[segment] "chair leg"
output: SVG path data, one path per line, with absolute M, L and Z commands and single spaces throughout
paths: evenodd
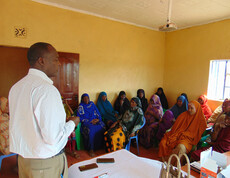
M 126 150 L 130 151 L 130 145 L 131 139 L 130 139 L 125 148 Z
M 136 142 L 138 154 L 139 156 L 139 150 L 138 139 L 138 135 L 136 138 Z
M 0 171 L 1 169 L 2 159 L 4 158 L 0 157 Z

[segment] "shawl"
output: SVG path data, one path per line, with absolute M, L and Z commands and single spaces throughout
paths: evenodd
M 130 100 L 133 100 L 137 105 L 136 107 L 132 108 L 131 108 L 125 112 L 121 119 L 120 125 L 122 126 L 122 129 L 126 135 L 128 135 L 135 132 L 140 129 L 143 123 L 143 112 L 141 108 L 141 103 L 138 97 L 134 97 Z
M 122 95 L 126 95 L 127 94 L 123 91 L 122 90 L 119 94 L 119 95 L 116 100 L 114 106 L 115 111 L 116 111 L 120 114 L 118 115 L 123 115 L 127 109 L 128 110 L 130 108 L 130 104 L 128 99 L 126 98 L 125 97 L 124 102 L 122 106 L 121 106 L 120 102 L 121 98 Z
M 80 121 L 84 123 L 84 124 L 88 124 L 94 119 L 99 119 L 99 121 L 103 121 L 101 120 L 101 116 L 95 104 L 91 101 L 90 100 L 88 104 L 86 104 L 83 102 L 83 98 L 86 96 L 89 97 L 89 95 L 85 93 L 81 97 L 81 104 L 80 102 L 77 112 L 76 116 L 80 117 Z
M 175 118 L 176 120 L 178 116 L 185 111 L 189 110 L 188 109 L 188 103 L 185 97 L 181 95 L 182 96 L 180 96 L 176 99 L 178 100 L 176 101 L 181 100 L 183 104 L 182 103 L 182 107 L 179 107 L 177 104 L 177 102 L 170 110 L 172 111 Z
M 138 89 L 137 94 L 137 96 L 140 100 L 142 105 L 142 109 L 145 114 L 145 112 L 148 106 L 148 101 L 145 97 L 145 91 L 142 89 Z M 143 97 L 141 99 L 139 96 L 140 93 L 143 93 Z
M 212 114 L 212 112 L 210 108 L 207 103 L 208 101 L 207 97 L 204 95 L 202 95 L 198 98 L 201 99 L 203 102 L 203 104 L 201 104 L 201 107 L 207 121 L 211 116 Z
M 151 100 L 153 100 L 153 104 L 149 103 L 149 107 L 148 105 L 147 111 L 151 111 L 160 116 L 159 117 L 159 118 L 156 119 L 160 119 L 163 115 L 163 109 L 161 105 L 161 102 L 159 96 L 158 96 L 154 94 L 153 94 L 150 99 Z M 148 117 L 147 115 L 149 114 L 147 114 L 146 117 Z
M 168 103 L 167 99 L 163 90 L 163 88 L 159 87 L 161 88 L 158 88 L 157 92 L 155 94 L 159 96 L 160 98 L 161 103 L 163 108 L 166 109 L 168 109 Z M 158 91 L 161 91 L 161 94 L 158 94 Z
M 96 106 L 97 106 L 98 109 L 102 117 L 106 120 L 112 120 L 114 122 L 116 121 L 115 112 L 111 104 L 108 100 L 107 97 L 105 101 L 102 100 L 102 96 L 107 96 L 106 92 L 101 92 L 99 95 Z
M 197 145 L 197 144 L 201 138 L 201 136 L 206 129 L 207 126 L 205 118 L 200 105 L 197 101 L 192 101 L 191 103 L 195 106 L 196 110 L 196 114 L 190 115 L 188 111 L 185 112 L 179 115 L 178 119 L 177 119 L 172 128 L 168 133 L 166 133 L 161 141 L 159 148 L 159 156 L 167 156 L 171 154 L 173 149 L 179 144 L 184 144 L 188 152 L 191 150 L 193 145 Z

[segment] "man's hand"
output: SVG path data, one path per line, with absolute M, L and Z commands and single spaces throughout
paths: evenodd
M 72 120 L 75 124 L 76 127 L 79 123 L 80 121 L 80 118 L 78 117 L 70 117 L 69 120 Z

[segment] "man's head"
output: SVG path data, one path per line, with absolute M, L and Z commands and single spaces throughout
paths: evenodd
M 41 42 L 40 42 L 33 44 L 29 49 L 27 55 L 28 60 L 31 67 L 42 71 L 49 77 L 55 77 L 58 71 L 58 68 L 60 64 L 58 59 L 59 57 L 57 52 L 55 48 L 51 45 L 47 43 Z

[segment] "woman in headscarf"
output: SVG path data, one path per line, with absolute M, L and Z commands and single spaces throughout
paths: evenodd
M 151 96 L 150 100 L 149 105 L 145 113 L 146 123 L 144 127 L 140 130 L 139 135 L 139 140 L 142 145 L 147 148 L 148 148 L 152 147 L 156 140 L 155 137 L 158 127 L 158 123 L 161 118 L 162 118 L 163 114 L 163 109 L 161 105 L 160 98 L 156 95 L 155 94 Z
M 101 92 L 99 95 L 97 102 L 97 104 L 96 104 L 99 111 L 101 115 L 104 119 L 104 121 L 108 128 L 109 127 L 113 124 L 113 123 L 117 121 L 118 114 L 114 110 L 110 102 L 108 101 L 106 92 Z
M 116 100 L 114 106 L 115 111 L 116 111 L 120 114 L 118 115 L 123 115 L 125 112 L 126 111 L 130 108 L 130 104 L 128 99 L 126 97 L 126 93 L 124 91 L 120 91 L 119 95 Z
M 89 150 L 89 153 L 91 157 L 94 157 L 95 155 L 94 150 L 98 149 L 102 147 L 104 142 L 103 140 L 103 136 L 105 131 L 105 125 L 102 120 L 101 117 L 101 116 L 95 104 L 89 99 L 89 95 L 85 93 L 81 97 L 81 102 L 78 108 L 77 112 L 77 116 L 81 117 L 80 118 L 81 126 L 81 133 L 83 136 L 84 146 L 86 150 Z
M 207 124 L 200 105 L 197 101 L 193 101 L 189 103 L 188 107 L 188 111 L 184 112 L 178 116 L 177 120 L 176 121 L 172 127 L 171 131 L 167 132 L 162 139 L 159 145 L 159 151 L 158 156 L 162 158 L 162 160 L 167 160 L 170 155 L 174 153 L 175 154 L 180 155 L 178 154 L 188 153 L 190 152 L 193 146 L 193 145 L 197 145 L 201 137 L 201 136 L 206 129 Z
M 200 156 L 201 152 L 206 150 L 212 146 L 212 149 L 217 152 L 222 153 L 229 151 L 230 151 L 230 112 L 223 114 L 224 118 L 225 119 L 220 122 L 216 123 L 215 124 L 213 127 L 213 131 L 211 134 L 211 142 L 209 142 L 210 146 L 202 148 L 191 153 L 191 160 L 196 161 L 200 161 Z
M 172 111 L 175 118 L 176 120 L 178 116 L 185 111 L 189 110 L 188 109 L 188 104 L 187 99 L 183 96 L 182 95 L 177 98 L 177 102 L 170 110 Z
M 198 101 L 201 105 L 201 107 L 207 121 L 211 116 L 212 114 L 212 112 L 210 108 L 207 103 L 208 101 L 207 97 L 205 95 L 201 95 L 198 99 Z
M 137 130 L 139 130 L 143 123 L 143 112 L 141 108 L 141 103 L 139 99 L 140 98 L 135 97 L 133 98 L 132 98 L 130 103 L 131 107 L 125 112 L 123 116 L 119 118 L 117 122 L 116 121 L 106 133 L 105 131 L 105 137 L 104 137 L 106 145 L 106 151 L 109 152 L 115 151 L 124 148 L 128 142 L 130 137 L 134 136 L 136 134 Z
M 145 97 L 145 91 L 142 89 L 138 89 L 137 94 L 137 96 L 140 100 L 142 105 L 142 109 L 145 114 L 145 112 L 148 106 L 148 101 Z
M 159 122 L 159 126 L 158 131 L 156 135 L 156 137 L 158 140 L 159 142 L 162 139 L 166 131 L 171 128 L 175 121 L 174 115 L 173 115 L 172 111 L 168 110 L 164 113 L 164 114 L 162 118 Z
M 166 111 L 168 108 L 168 102 L 163 90 L 163 88 L 159 87 L 161 88 L 158 88 L 156 93 L 154 93 L 160 97 L 161 104 L 162 106 Z
M 9 147 L 9 114 L 8 103 L 8 99 L 4 97 L 1 97 L 0 100 L 0 152 L 5 155 L 10 154 Z

